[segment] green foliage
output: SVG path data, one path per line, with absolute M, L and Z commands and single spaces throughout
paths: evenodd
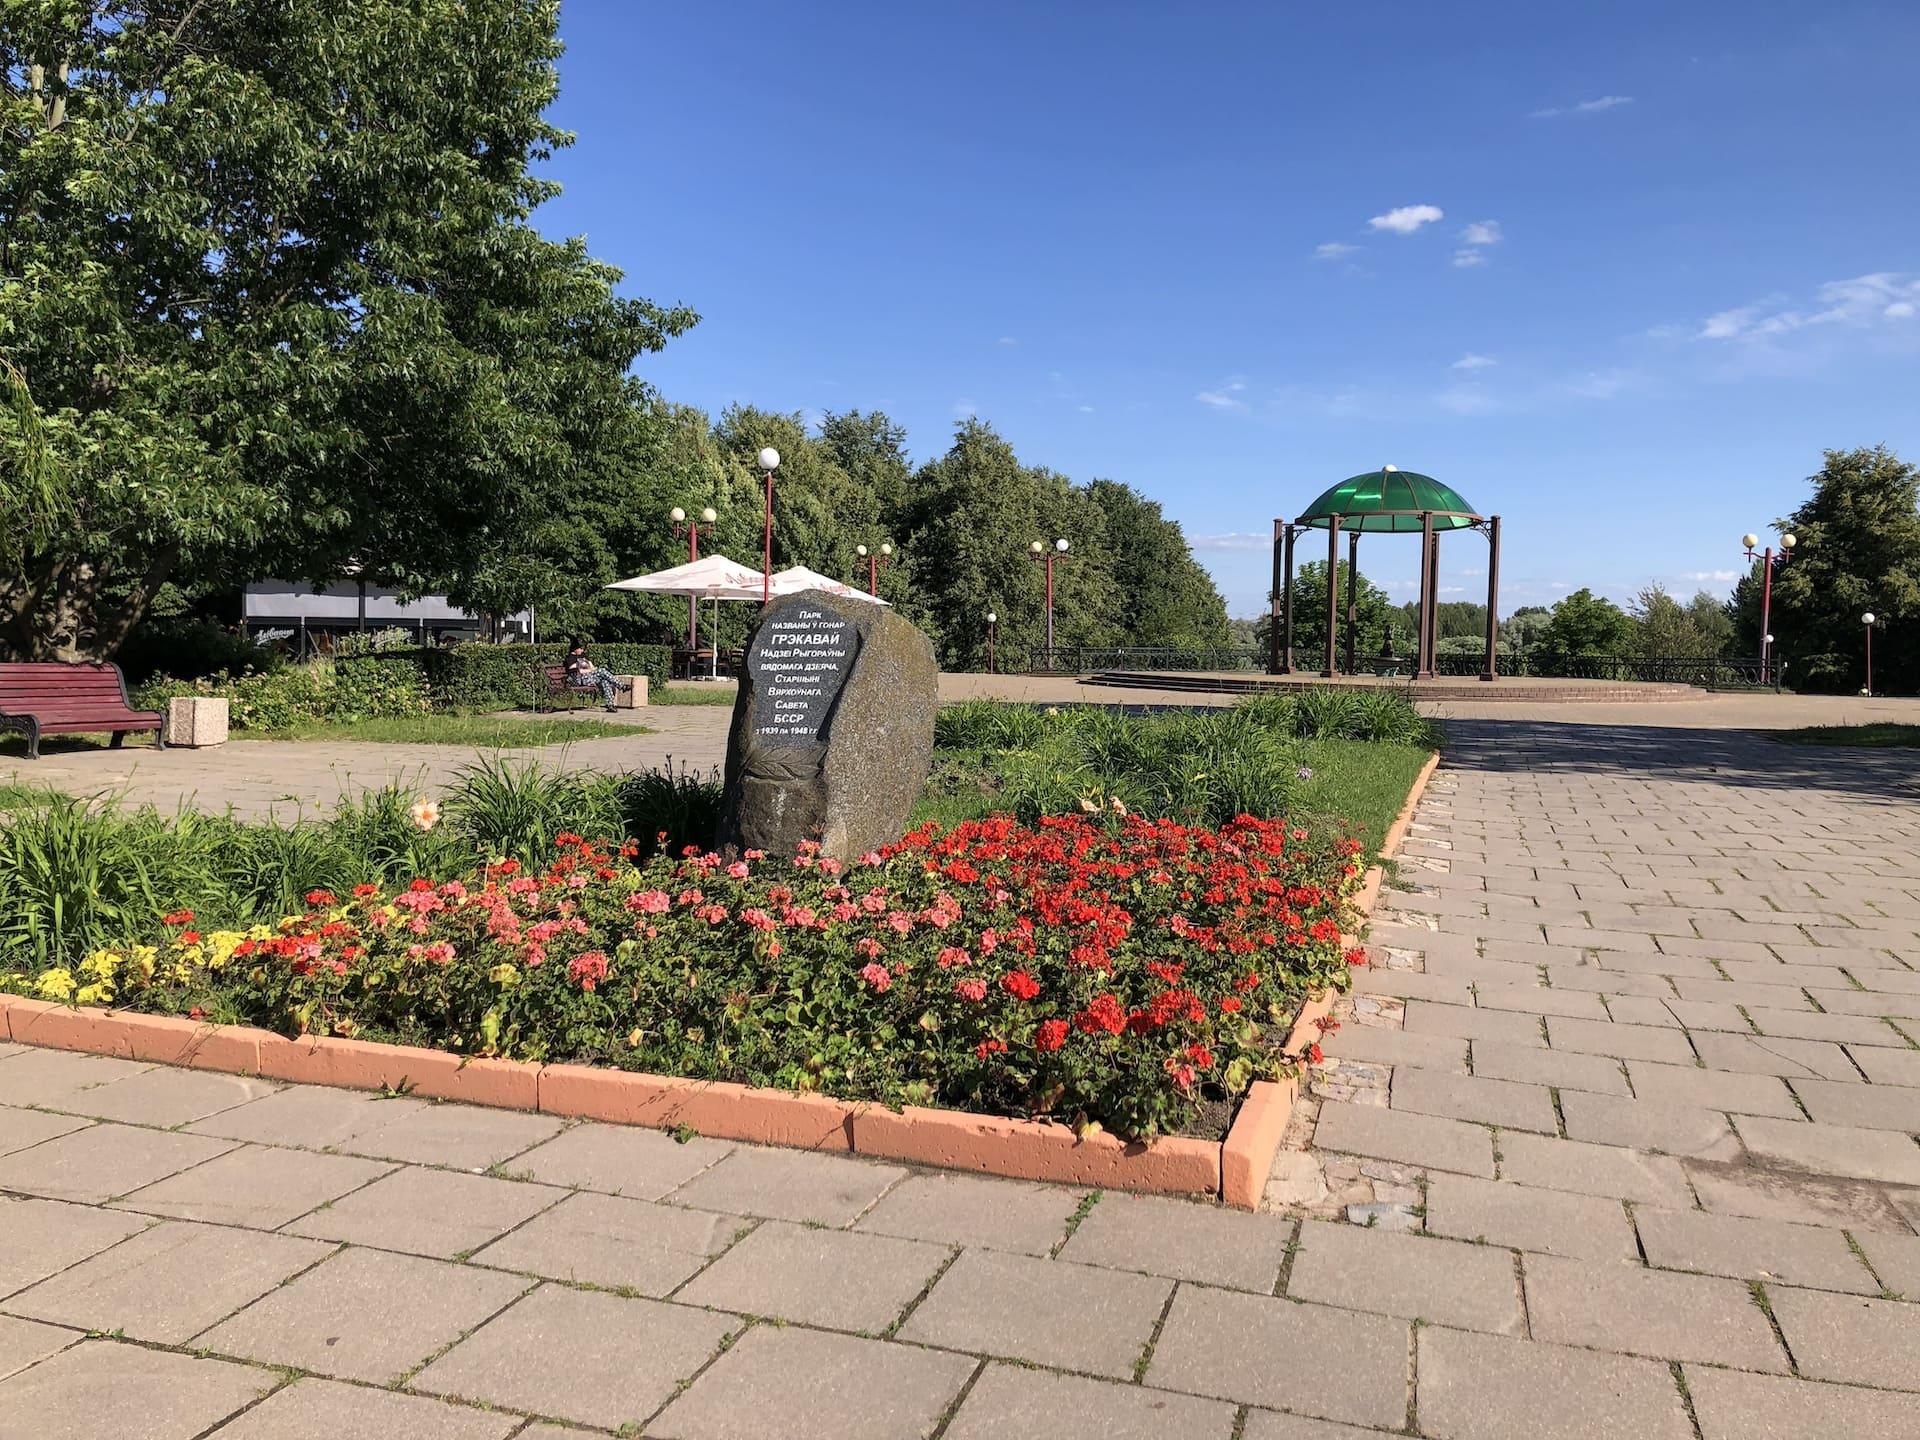
M 424 715 L 432 706 L 422 673 L 414 666 L 321 661 L 260 673 L 194 681 L 155 681 L 134 693 L 135 708 L 165 710 L 167 701 L 177 696 L 214 696 L 229 700 L 229 724 L 237 731 L 284 731 L 319 723 L 348 724 L 376 718 Z
M 1589 655 L 1619 655 L 1632 653 L 1635 637 L 1632 619 L 1613 602 L 1584 587 L 1567 595 L 1554 606 L 1538 640 L 1541 653 L 1548 664 Z
M 1865 634 L 1861 614 L 1872 611 L 1878 619 L 1874 648 L 1876 691 L 1908 692 L 1920 687 L 1920 469 L 1883 447 L 1826 452 L 1822 471 L 1809 479 L 1814 493 L 1780 527 L 1797 535 L 1792 561 L 1779 568 L 1774 578 L 1772 625 L 1789 683 L 1815 689 L 1854 691 L 1864 683 Z M 1758 565 L 1736 587 L 1732 607 L 1743 653 L 1758 654 L 1761 579 Z
M 1358 576 L 1354 610 L 1358 620 L 1356 657 L 1365 660 L 1383 652 L 1390 638 L 1392 652 L 1403 657 L 1413 651 L 1418 622 L 1390 600 L 1384 591 L 1361 571 Z M 1323 647 L 1327 612 L 1326 560 L 1309 560 L 1296 567 L 1293 591 L 1293 633 L 1296 650 L 1307 649 L 1317 652 Z M 1336 602 L 1339 617 L 1338 642 L 1343 655 L 1346 639 L 1349 568 L 1344 558 L 1335 568 Z M 1253 624 L 1256 644 L 1266 647 L 1272 617 L 1263 616 Z M 1309 542 L 1305 539 L 1298 543 L 1303 549 Z
M 564 664 L 568 650 L 565 642 L 533 645 L 494 645 L 475 643 L 442 648 L 388 652 L 363 662 L 369 664 L 404 664 L 419 668 L 436 702 L 456 709 L 518 709 L 546 699 L 546 683 L 540 672 L 546 667 Z M 651 689 L 665 687 L 671 675 L 672 651 L 667 646 L 595 641 L 587 646 L 590 659 L 611 673 L 646 676 Z
M 0 354 L 14 407 L 0 422 L 0 512 L 37 518 L 8 532 L 0 562 L 0 656 L 64 659 L 112 653 L 171 574 L 227 585 L 264 573 L 328 577 L 352 559 L 405 589 L 442 589 L 473 609 L 509 612 L 540 596 L 570 555 L 564 504 L 628 448 L 642 390 L 628 366 L 694 322 L 692 313 L 614 295 L 618 275 L 572 241 L 547 240 L 530 216 L 557 188 L 533 170 L 571 138 L 543 118 L 557 88 L 557 6 L 549 0 L 241 0 L 161 7 L 115 0 L 45 0 L 8 6 L 0 53 L 9 81 L 0 95 Z
M 1699 595 L 1691 605 L 1683 607 L 1657 581 L 1639 591 L 1631 610 L 1635 628 L 1633 653 L 1645 660 L 1676 660 L 1712 657 L 1719 653 L 1720 631 L 1705 632 L 1696 616 L 1717 614 L 1710 597 Z
M 160 619 L 150 618 L 135 629 L 115 657 L 129 684 L 139 684 L 157 675 L 187 681 L 209 676 L 273 670 L 285 663 L 283 655 L 270 647 L 264 646 L 209 619 L 184 617 Z

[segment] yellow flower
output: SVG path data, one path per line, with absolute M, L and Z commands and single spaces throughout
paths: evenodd
M 112 949 L 98 949 L 85 956 L 79 967 L 82 973 L 105 980 L 110 980 L 124 957 Z
M 492 980 L 497 984 L 503 987 L 510 986 L 517 980 L 518 972 L 515 966 L 509 963 L 502 963 L 494 967 L 489 973 Z
M 206 938 L 209 968 L 220 969 L 231 959 L 235 949 L 245 938 L 244 933 L 228 930 L 211 932 Z
M 103 981 L 82 987 L 76 993 L 74 997 L 76 1004 L 89 1005 L 108 1003 L 114 998 L 114 989 L 111 983 Z
M 71 998 L 76 988 L 74 978 L 68 969 L 56 968 L 42 973 L 38 979 L 36 989 L 41 998 L 54 1001 L 65 1001 Z

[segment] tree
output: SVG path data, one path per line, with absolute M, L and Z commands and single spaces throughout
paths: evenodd
M 1200 648 L 1225 645 L 1229 635 L 1224 602 L 1208 572 L 1194 559 L 1178 523 L 1165 519 L 1160 506 L 1129 486 L 1112 480 L 1094 479 L 1086 488 L 1086 496 L 1103 515 L 1106 540 L 1112 554 L 1120 607 L 1117 621 L 1125 642 L 1132 645 Z
M 1631 611 L 1635 626 L 1633 652 L 1645 660 L 1697 659 L 1712 654 L 1710 643 L 1695 624 L 1689 608 L 1681 606 L 1657 581 L 1638 592 Z
M 1703 646 L 1700 654 L 1705 657 L 1720 658 L 1728 655 L 1734 636 L 1734 623 L 1730 615 L 1728 603 L 1720 600 L 1705 590 L 1699 590 L 1687 604 L 1686 612 Z
M 1798 538 L 1791 560 L 1775 573 L 1772 624 L 1787 677 L 1820 689 L 1857 689 L 1864 681 L 1862 613 L 1873 611 L 1880 621 L 1875 647 L 1875 687 L 1899 691 L 1920 686 L 1920 470 L 1882 447 L 1825 451 L 1823 469 L 1809 480 L 1814 492 L 1782 525 Z M 1759 653 L 1761 582 L 1757 567 L 1737 585 L 1732 605 L 1742 653 Z
M 528 218 L 557 188 L 531 170 L 571 138 L 543 118 L 557 87 L 556 5 L 546 0 L 44 0 L 8 6 L 0 47 L 0 343 L 17 404 L 0 426 L 0 510 L 57 517 L 56 523 L 10 528 L 0 566 L 0 656 L 67 659 L 110 654 L 171 576 L 203 588 L 272 573 L 326 580 L 350 566 L 408 589 L 439 588 L 486 609 L 517 608 L 555 582 L 568 537 L 550 523 L 626 444 L 643 389 L 628 368 L 696 318 L 613 293 L 618 276 L 575 243 L 546 240 Z
M 1582 656 L 1626 654 L 1632 652 L 1635 635 L 1632 619 L 1611 601 L 1595 595 L 1584 587 L 1562 598 L 1552 609 L 1539 641 L 1542 657 L 1550 664 L 1558 664 Z
M 1389 646 L 1399 656 L 1411 654 L 1418 623 L 1389 599 L 1385 592 L 1362 572 L 1358 576 L 1355 608 L 1358 626 L 1356 644 L 1356 657 L 1371 658 Z M 1293 633 L 1295 649 L 1318 652 L 1323 648 L 1327 609 L 1326 561 L 1314 559 L 1296 567 L 1293 591 Z M 1344 559 L 1336 564 L 1336 600 L 1339 615 L 1338 640 L 1343 661 L 1347 634 L 1346 605 L 1348 566 Z M 1255 627 L 1258 644 L 1265 648 L 1271 626 L 1270 617 L 1261 617 Z
M 1539 643 L 1550 617 L 1550 612 L 1545 606 L 1530 605 L 1518 607 L 1506 620 L 1499 631 L 1502 649 L 1524 656 Z

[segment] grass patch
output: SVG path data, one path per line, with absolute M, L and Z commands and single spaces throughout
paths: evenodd
M 1920 748 L 1920 725 L 1889 723 L 1872 723 L 1849 726 L 1820 726 L 1770 732 L 1771 738 L 1788 745 L 1856 748 Z
M 309 721 L 274 730 L 233 732 L 233 740 L 306 741 L 346 741 L 359 743 L 456 745 L 484 749 L 536 748 L 585 739 L 648 734 L 647 728 L 591 718 L 438 713 L 413 716 L 380 717 L 348 722 Z
M 648 698 L 649 705 L 674 706 L 731 706 L 735 703 L 736 687 L 732 685 L 704 684 L 693 683 L 676 685 L 650 690 Z

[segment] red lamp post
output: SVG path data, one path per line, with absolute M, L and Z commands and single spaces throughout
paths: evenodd
M 996 612 L 990 611 L 985 615 L 986 627 L 987 655 L 987 672 L 991 674 L 995 673 L 995 640 L 998 616 Z
M 1054 563 L 1057 558 L 1063 559 L 1069 548 L 1069 542 L 1063 538 L 1055 540 L 1051 549 L 1041 540 L 1030 542 L 1029 551 L 1033 559 L 1045 564 L 1045 626 L 1046 666 L 1050 672 L 1054 667 Z
M 1863 694 L 1870 698 L 1872 694 L 1872 635 L 1876 620 L 1874 612 L 1868 611 L 1861 616 L 1865 632 L 1866 649 L 1865 654 L 1865 687 Z
M 877 599 L 877 577 L 879 569 L 890 561 L 893 553 L 893 547 L 890 542 L 883 541 L 876 552 L 871 552 L 865 544 L 856 545 L 856 554 L 867 561 L 869 572 L 869 593 Z
M 771 596 L 772 553 L 771 543 L 773 524 L 772 504 L 774 472 L 780 461 L 780 453 L 769 445 L 758 452 L 757 461 L 764 473 L 765 483 L 764 537 L 763 550 L 763 606 L 770 604 Z
M 1762 566 L 1762 598 L 1760 672 L 1761 684 L 1769 683 L 1772 672 L 1772 636 L 1770 622 L 1771 582 L 1775 566 L 1787 564 L 1798 538 L 1790 532 L 1781 537 L 1781 551 L 1777 558 L 1771 546 L 1766 548 L 1760 558 Z M 1754 548 L 1759 542 L 1759 537 L 1751 532 L 1742 537 L 1746 558 L 1750 564 L 1756 559 Z
M 689 519 L 686 510 L 675 506 L 670 512 L 670 519 L 676 536 L 684 532 L 689 542 L 689 563 L 697 562 L 699 555 L 699 541 L 703 529 L 710 536 L 717 521 L 717 512 L 711 507 L 704 508 L 697 519 Z M 697 650 L 698 597 L 689 596 L 689 650 Z

